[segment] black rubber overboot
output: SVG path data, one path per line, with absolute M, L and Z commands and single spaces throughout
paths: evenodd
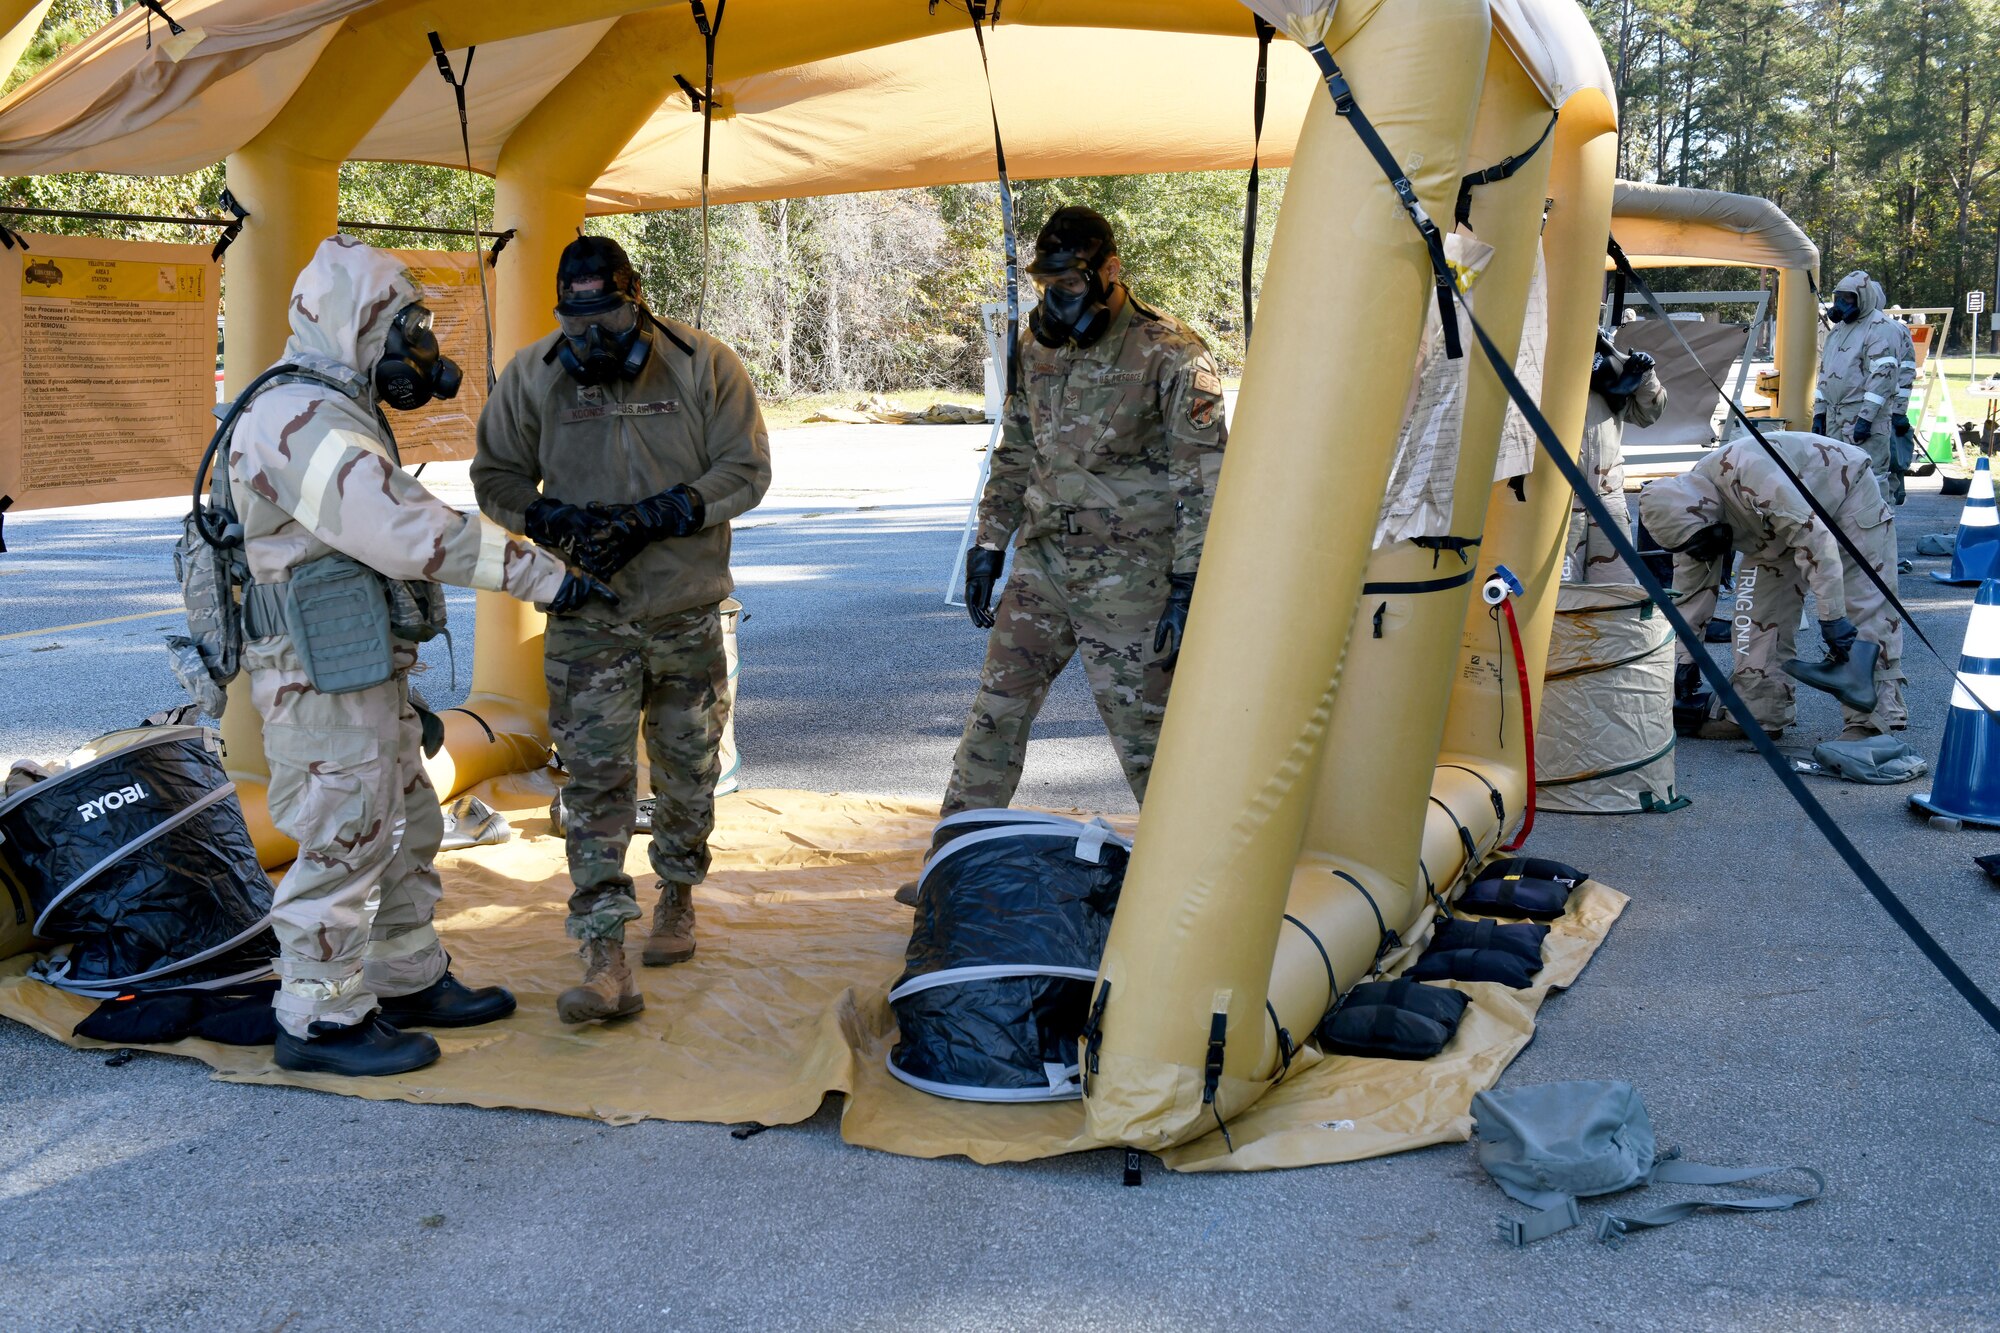
M 512 993 L 499 986 L 472 988 L 465 986 L 448 971 L 430 986 L 405 996 L 381 998 L 379 1014 L 382 1020 L 400 1029 L 416 1027 L 455 1028 L 475 1026 L 507 1017 L 515 1011 L 516 1001 Z
M 1809 663 L 1796 659 L 1787 660 L 1783 668 L 1786 673 L 1802 683 L 1832 695 L 1850 708 L 1863 713 L 1872 713 L 1878 705 L 1879 694 L 1875 680 L 1875 672 L 1880 653 L 1879 646 L 1867 640 L 1857 640 L 1845 661 L 1837 662 L 1830 659 L 1817 663 Z
M 414 1071 L 434 1063 L 441 1053 L 436 1040 L 426 1034 L 402 1032 L 381 1019 L 379 1014 L 372 1014 L 360 1023 L 349 1026 L 319 1022 L 310 1025 L 308 1038 L 300 1039 L 281 1029 L 275 1041 L 275 1061 L 280 1068 L 297 1072 L 321 1072 L 353 1077 L 386 1076 Z

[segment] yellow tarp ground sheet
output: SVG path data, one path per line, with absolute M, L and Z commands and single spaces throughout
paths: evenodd
M 355 1080 L 277 1070 L 267 1048 L 238 1048 L 192 1039 L 156 1048 L 206 1061 L 224 1081 L 285 1084 L 368 1098 L 526 1108 L 628 1124 L 643 1119 L 784 1125 L 812 1117 L 828 1093 L 846 1093 L 842 1136 L 858 1145 L 914 1156 L 964 1155 L 981 1162 L 1021 1161 L 1102 1146 L 1084 1135 L 1082 1104 L 986 1105 L 940 1100 L 894 1081 L 883 1062 L 897 1035 L 886 992 L 900 972 L 912 914 L 892 900 L 897 885 L 916 875 L 936 814 L 929 803 L 790 791 L 748 791 L 719 799 L 712 874 L 697 891 L 699 953 L 687 965 L 635 970 L 648 1002 L 644 1013 L 619 1024 L 567 1029 L 554 1016 L 554 997 L 579 976 L 573 943 L 562 934 L 568 885 L 561 840 L 548 835 L 549 788 L 539 775 L 488 784 L 477 793 L 511 819 L 516 839 L 439 856 L 446 894 L 436 920 L 458 974 L 472 984 L 505 983 L 521 1002 L 506 1022 L 437 1034 L 444 1058 L 408 1076 Z M 1450 1048 L 1426 1063 L 1298 1055 L 1288 1079 L 1230 1125 L 1233 1153 L 1216 1132 L 1163 1155 L 1174 1170 L 1249 1170 L 1359 1159 L 1468 1137 L 1471 1095 L 1491 1085 L 1532 1036 L 1535 1012 L 1550 990 L 1573 983 L 1623 908 L 1625 895 L 1592 882 L 1550 932 L 1538 986 L 1520 993 L 1486 982 L 1461 985 L 1474 999 Z M 27 956 L 0 962 L 0 1013 L 74 1046 L 95 1046 L 70 1034 L 92 1005 L 26 978 Z M 644 839 L 635 840 L 629 867 L 645 876 Z

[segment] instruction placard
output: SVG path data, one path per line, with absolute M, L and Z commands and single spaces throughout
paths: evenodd
M 16 510 L 185 494 L 214 423 L 218 272 L 206 246 L 28 234 L 25 248 L 0 249 L 0 494 L 12 495 Z
M 481 257 L 471 252 L 399 250 L 390 252 L 403 261 L 424 289 L 424 303 L 433 313 L 433 328 L 445 354 L 463 368 L 463 384 L 455 399 L 434 402 L 415 412 L 389 414 L 405 466 L 438 460 L 468 460 L 475 454 L 477 418 L 487 399 L 486 317 L 477 266 Z M 490 266 L 485 273 L 487 298 L 493 297 L 495 272 Z

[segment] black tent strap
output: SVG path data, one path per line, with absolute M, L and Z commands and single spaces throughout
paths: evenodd
M 1272 1002 L 1267 999 L 1266 1010 L 1273 1026 L 1280 1053 L 1280 1066 L 1273 1078 L 1273 1082 L 1281 1082 L 1288 1073 L 1295 1053 L 1296 1047 L 1288 1030 L 1282 1026 Z
M 1540 137 L 1526 150 L 1518 154 L 1505 157 L 1493 165 L 1480 171 L 1467 174 L 1461 178 L 1454 214 L 1456 224 L 1469 226 L 1472 203 L 1472 192 L 1475 188 L 1511 178 L 1524 165 L 1535 156 L 1551 136 L 1560 114 L 1553 112 Z
M 1413 582 L 1385 582 L 1364 584 L 1362 591 L 1363 595 L 1403 595 L 1432 593 L 1461 587 L 1471 582 L 1477 569 L 1469 568 L 1457 574 L 1438 579 Z
M 710 276 L 710 229 L 709 206 L 716 51 L 720 28 L 725 16 L 727 0 L 717 0 L 714 18 L 710 19 L 704 0 L 690 0 L 691 13 L 705 48 L 705 78 L 697 108 L 703 117 L 700 174 L 700 192 L 702 251 L 702 268 L 695 322 L 697 328 L 704 327 Z M 685 80 L 676 79 L 686 87 Z
M 1958 965 L 1890 887 L 1807 788 L 1734 689 L 1729 676 L 1706 651 L 1702 641 L 1603 504 L 1494 343 L 1468 309 L 1467 322 L 1501 384 L 1536 435 L 1548 459 L 1568 483 L 1582 505 L 1663 612 L 1713 690 L 1737 720 L 1768 767 L 1864 887 L 1932 965 L 1988 1026 L 2000 1035 L 2000 1008 Z
M 1388 927 L 1378 904 L 1366 887 L 1355 876 L 1334 868 L 1331 873 L 1354 888 L 1368 904 L 1377 922 L 1379 937 L 1374 959 L 1377 964 L 1384 955 L 1401 943 L 1399 935 Z
M 7 549 L 4 534 L 4 520 L 5 512 L 10 508 L 14 502 L 11 494 L 0 494 L 0 553 L 5 553 Z
M 1467 305 L 1464 316 L 1495 375 L 1535 435 L 1545 455 L 1570 486 L 1576 498 L 1661 609 L 1714 692 L 1735 717 L 1768 767 L 1874 899 L 1959 995 L 1996 1034 L 2000 1034 L 2000 1007 L 1973 981 L 1921 923 L 1809 791 L 1736 692 L 1727 673 L 1710 657 L 1699 634 L 1693 629 L 1589 483 L 1515 373 Z M 1391 181 L 1401 179 L 1395 161 L 1363 119 L 1349 117 L 1349 121 Z M 1334 85 L 1337 73 L 1322 46 L 1313 48 L 1339 105 L 1343 98 L 1352 106 L 1352 91 Z M 1612 251 L 1621 271 L 1636 279 L 1620 251 Z M 1421 232 L 1426 221 L 1419 208 L 1410 215 Z M 1472 860 L 1472 843 L 1462 824 L 1458 828 Z M 1450 297 L 1458 299 L 1456 285 L 1449 286 Z
M 1321 958 L 1326 974 L 1329 989 L 1328 1010 L 1331 1010 L 1340 997 L 1335 971 L 1328 952 L 1323 943 L 1314 932 L 1297 917 L 1289 913 L 1285 913 L 1282 919 L 1299 930 L 1310 941 Z
M 994 137 L 997 178 L 1001 205 L 1006 278 L 1007 334 L 1003 351 L 1005 392 L 1011 396 L 1019 387 L 1018 355 L 1019 327 L 1019 271 L 1013 200 L 983 28 L 988 8 L 984 0 L 967 0 L 967 9 L 978 46 L 987 90 Z M 998 8 L 995 4 L 992 21 L 998 22 Z
M 1464 823 L 1458 819 L 1454 811 L 1443 801 L 1435 796 L 1431 796 L 1428 802 L 1444 811 L 1456 830 L 1465 854 L 1466 867 L 1469 869 L 1475 866 L 1479 858 L 1477 843 Z
M 1663 322 L 1732 413 L 1797 490 L 1819 520 L 1828 528 L 1849 562 L 1858 567 L 1955 682 L 1963 685 L 1955 662 L 1947 660 L 1883 576 L 1864 555 L 1840 523 L 1717 380 L 1707 370 L 1650 288 L 1633 268 L 1615 238 L 1608 241 L 1608 252 L 1623 279 L 1627 279 Z M 2000 717 L 1977 693 L 1967 689 L 1990 723 L 2000 724 Z
M 433 29 L 427 36 L 440 74 L 452 89 L 457 109 L 466 172 L 469 177 L 473 170 L 470 148 L 466 90 L 477 47 L 468 46 L 463 70 L 455 74 L 438 32 Z M 487 288 L 484 258 L 475 258 L 474 266 L 481 294 L 486 359 L 487 387 L 490 394 L 496 383 L 495 346 L 490 295 Z M 475 195 L 472 211 L 474 226 L 471 234 L 478 234 L 478 209 Z
M 1306 49 L 1316 62 L 1340 116 L 1347 121 L 1384 174 L 1423 241 L 1431 263 L 1447 359 L 1456 360 L 1463 356 L 1463 345 L 1455 314 L 1456 282 L 1445 253 L 1442 233 L 1423 207 L 1407 174 L 1357 103 L 1350 86 L 1323 42 L 1315 42 Z
M 1247 352 L 1254 320 L 1253 268 L 1259 215 L 1261 138 L 1266 112 L 1269 48 L 1275 34 L 1275 27 L 1253 12 L 1253 25 L 1258 44 L 1253 93 L 1253 158 L 1247 182 L 1244 230 L 1241 258 L 1241 294 L 1243 313 L 1244 346 Z
M 1448 768 L 1467 773 L 1474 777 L 1487 789 L 1496 817 L 1504 828 L 1507 819 L 1504 798 L 1496 786 L 1483 774 L 1477 770 L 1465 765 L 1453 763 L 1439 764 L 1438 768 Z

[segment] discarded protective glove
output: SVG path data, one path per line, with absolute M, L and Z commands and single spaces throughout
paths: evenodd
M 705 503 L 697 492 L 682 484 L 629 506 L 633 520 L 649 541 L 684 537 L 701 530 L 705 520 Z
M 1816 413 L 1812 420 L 1812 433 L 1825 436 L 1826 420 L 1825 413 Z
M 555 595 L 546 606 L 549 614 L 563 615 L 576 613 L 592 596 L 600 598 L 608 605 L 615 606 L 619 601 L 617 594 L 601 581 L 586 572 L 568 570 Z
M 1823 619 L 1819 621 L 1820 629 L 1828 650 L 1828 660 L 1835 663 L 1843 663 L 1848 660 L 1858 634 L 1857 628 L 1845 617 L 1834 619 Z
M 1005 552 L 976 545 L 968 551 L 965 564 L 965 598 L 969 617 L 977 628 L 990 629 L 995 623 L 992 607 L 995 588 L 1005 564 Z
M 1153 647 L 1155 654 L 1164 654 L 1160 664 L 1169 670 L 1176 664 L 1185 629 L 1196 578 L 1195 574 L 1174 574 L 1169 577 L 1170 589 L 1167 603 L 1157 624 Z
M 1872 436 L 1872 422 L 1866 418 L 1857 418 L 1851 428 L 1851 441 L 1856 444 L 1862 444 Z

